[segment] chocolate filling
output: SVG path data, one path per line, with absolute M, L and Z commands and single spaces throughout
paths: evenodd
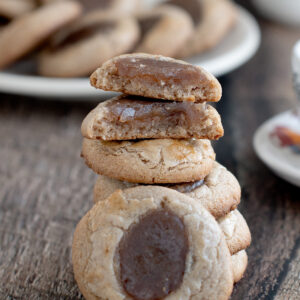
M 155 210 L 141 217 L 137 224 L 133 224 L 125 234 L 120 242 L 118 251 L 120 267 L 120 281 L 125 291 L 136 300 L 151 300 L 162 299 L 172 292 L 179 288 L 183 280 L 188 249 L 188 239 L 183 221 L 182 219 L 172 212 L 167 210 Z
M 200 1 L 194 0 L 170 0 L 166 3 L 178 6 L 183 9 L 187 12 L 189 13 L 193 20 L 194 24 L 198 24 L 200 21 L 202 17 L 202 9 Z
M 147 98 L 131 96 L 125 96 L 125 97 L 107 104 L 109 120 L 106 120 L 110 123 L 120 125 L 129 124 L 134 128 L 146 128 L 154 122 L 157 124 L 168 124 L 168 126 L 187 126 L 191 127 L 193 124 L 198 123 L 200 118 L 205 117 L 206 104 L 197 104 L 189 102 L 177 102 L 153 100 Z
M 202 186 L 203 184 L 204 186 L 204 179 L 203 179 L 201 180 L 200 180 L 193 182 L 178 184 L 167 184 L 163 186 L 165 186 L 173 189 L 179 192 L 184 193 L 189 193 Z
M 140 57 L 132 58 L 128 57 L 119 58 L 116 62 L 116 66 L 117 70 L 115 75 L 120 76 L 127 78 L 131 80 L 135 80 L 151 84 L 155 83 L 162 87 L 166 85 L 170 86 L 174 85 L 183 86 L 187 85 L 188 86 L 194 85 L 197 86 L 202 83 L 207 85 L 207 80 L 206 78 L 199 68 L 195 67 L 195 66 L 174 61 L 170 61 L 165 59 L 156 59 Z
M 85 10 L 85 11 L 89 11 L 97 9 L 107 9 L 113 5 L 111 4 L 115 1 L 113 0 L 80 0 L 81 4 L 82 3 Z
M 51 50 L 54 51 L 60 48 L 66 47 L 76 43 L 82 40 L 87 39 L 91 37 L 96 34 L 102 33 L 103 34 L 107 34 L 112 30 L 114 29 L 115 25 L 114 23 L 110 22 L 101 22 L 97 23 L 91 24 L 78 29 L 72 32 L 63 39 L 58 42 L 58 43 L 51 45 Z

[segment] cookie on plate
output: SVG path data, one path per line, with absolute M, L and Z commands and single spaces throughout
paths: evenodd
M 216 221 L 200 204 L 191 198 L 170 189 L 153 187 L 138 187 L 122 191 L 117 191 L 105 201 L 98 202 L 81 220 L 75 231 L 72 250 L 72 258 L 75 278 L 81 291 L 86 299 L 167 299 L 207 299 L 224 300 L 229 298 L 233 287 L 233 279 L 231 259 L 224 237 Z
M 123 141 L 108 142 L 100 140 L 93 140 L 84 138 L 82 148 L 82 156 L 85 160 L 86 164 L 95 172 L 109 177 L 130 182 L 135 182 L 151 184 L 152 183 L 166 183 L 189 182 L 202 179 L 210 173 L 215 159 L 215 154 L 213 149 L 209 140 L 200 139 L 196 140 L 192 139 L 186 140 L 162 139 Z
M 89 75 L 93 71 L 102 63 L 115 56 L 130 50 L 138 39 L 140 33 L 136 20 L 130 17 L 117 18 L 107 17 L 100 17 L 96 16 L 92 13 L 86 15 L 68 28 L 64 29 L 53 38 L 51 47 L 40 55 L 38 65 L 38 70 L 41 75 L 56 77 L 72 77 Z
M 36 8 L 36 4 L 34 0 L 0 0 L 0 16 L 9 19 L 13 19 L 31 11 Z
M 82 124 L 81 130 L 84 137 L 92 139 L 113 140 L 149 139 L 176 138 L 187 138 L 208 139 L 212 140 L 217 139 L 223 135 L 223 129 L 220 117 L 218 113 L 212 106 L 201 103 L 160 101 L 142 97 L 126 95 L 122 95 L 101 103 L 87 115 Z
M 141 13 L 137 15 L 137 19 L 140 25 L 141 31 L 142 33 L 141 38 L 134 51 L 135 52 L 142 52 L 152 54 L 158 54 L 172 57 L 177 53 L 180 48 L 182 48 L 185 43 L 192 33 L 193 29 L 193 23 L 191 18 L 187 12 L 177 7 L 169 5 L 164 5 Z
M 193 18 L 195 28 L 193 33 L 182 48 L 176 54 L 177 57 L 187 57 L 209 50 L 218 44 L 233 26 L 236 20 L 236 9 L 233 3 L 229 0 L 171 0 L 167 2 L 188 11 Z
M 230 211 L 235 209 L 240 202 L 241 192 L 240 186 L 237 180 L 232 173 L 230 173 L 227 169 L 217 162 L 214 162 L 210 173 L 202 180 L 190 183 L 174 184 L 167 184 L 165 187 L 171 188 L 187 195 L 200 202 L 214 217 L 218 219 L 228 214 Z M 94 187 L 94 202 L 102 201 L 118 189 L 122 190 L 139 185 L 135 183 L 131 183 L 114 179 L 101 175 L 99 175 Z
M 173 59 L 162 56 L 138 53 L 132 54 L 122 55 L 109 60 L 105 63 L 92 74 L 90 78 L 92 86 L 101 89 L 111 91 L 121 92 L 128 94 L 154 98 L 178 101 L 191 101 L 195 102 L 218 101 L 220 100 L 222 93 L 221 85 L 214 76 L 200 67 L 189 64 L 183 61 Z
M 237 254 L 232 255 L 232 262 L 233 274 L 234 282 L 236 283 L 241 280 L 246 270 L 248 262 L 248 258 L 247 254 L 245 250 L 242 250 L 236 253 Z
M 60 28 L 77 18 L 81 12 L 81 6 L 76 1 L 67 0 L 50 4 L 44 6 L 16 19 L 11 22 L 0 31 L 0 47 L 1 51 L 0 60 L 0 69 L 5 67 L 11 64 L 40 45 L 44 41 L 52 34 Z
M 244 218 L 239 211 L 235 209 L 222 218 L 218 219 L 218 222 L 223 232 L 231 254 L 234 254 L 246 248 L 250 245 L 251 241 L 251 234 L 248 226 Z

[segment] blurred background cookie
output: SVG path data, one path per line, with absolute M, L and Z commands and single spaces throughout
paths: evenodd
M 119 18 L 105 17 L 93 13 L 86 15 L 69 28 L 64 29 L 53 38 L 51 46 L 39 56 L 38 69 L 40 74 L 45 76 L 68 77 L 83 76 L 88 75 L 96 68 L 107 60 L 115 56 L 130 50 L 139 38 L 139 28 L 136 21 L 130 17 Z
M 81 6 L 75 1 L 66 0 L 61 2 L 53 3 L 44 6 L 14 20 L 6 26 L 0 32 L 0 47 L 1 51 L 0 62 L 0 68 L 6 67 L 36 48 L 38 46 L 62 26 L 77 18 L 81 12 Z
M 32 0 L 0 0 L 0 17 L 11 19 L 18 17 L 33 10 L 37 5 L 36 1 Z
M 190 14 L 194 23 L 194 31 L 193 33 L 183 47 L 177 53 L 177 57 L 188 57 L 192 55 L 197 54 L 210 49 L 218 44 L 230 29 L 235 22 L 236 14 L 235 6 L 228 0 L 170 0 L 168 3 L 179 6 Z
M 174 56 L 187 40 L 192 33 L 193 29 L 193 24 L 192 19 L 187 12 L 177 7 L 169 5 L 163 5 L 159 7 L 156 7 L 149 11 L 145 11 L 137 15 L 137 18 L 142 32 L 141 39 L 133 52 L 142 52 L 152 54 L 159 54 L 167 56 Z

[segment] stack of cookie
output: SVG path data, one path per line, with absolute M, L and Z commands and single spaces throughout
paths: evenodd
M 200 67 L 166 57 L 144 54 L 131 54 L 112 58 L 91 75 L 91 84 L 96 88 L 125 93 L 100 104 L 84 119 L 82 126 L 83 142 L 82 153 L 87 165 L 100 175 L 95 185 L 94 196 L 95 205 L 79 224 L 74 236 L 73 257 L 75 276 L 81 290 L 89 300 L 93 294 L 104 299 L 119 299 L 114 296 L 121 293 L 120 299 L 188 299 L 195 295 L 197 299 L 229 299 L 233 283 L 240 280 L 247 266 L 247 255 L 245 251 L 251 240 L 249 229 L 243 217 L 236 208 L 240 201 L 240 187 L 234 176 L 215 160 L 215 154 L 210 142 L 222 136 L 223 132 L 220 116 L 214 108 L 205 102 L 221 100 L 222 89 L 217 79 Z M 96 259 L 106 260 L 103 255 L 112 261 L 110 265 Z M 86 275 L 85 271 L 95 278 L 91 282 Z M 159 264 L 158 272 L 152 269 Z M 99 268 L 96 276 L 95 266 Z M 169 266 L 175 264 L 174 270 Z

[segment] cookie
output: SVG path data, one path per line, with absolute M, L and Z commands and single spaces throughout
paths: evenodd
M 251 234 L 248 226 L 244 218 L 239 211 L 236 209 L 221 218 L 217 220 L 223 232 L 231 254 L 234 254 L 246 248 L 250 245 L 251 241 Z
M 64 30 L 57 35 L 56 39 L 54 39 L 51 47 L 40 55 L 38 65 L 38 70 L 41 75 L 56 77 L 72 77 L 89 75 L 101 64 L 113 57 L 122 53 L 129 51 L 135 43 L 139 37 L 139 28 L 135 19 L 129 17 L 119 18 L 103 17 L 101 18 L 96 16 L 92 13 L 85 16 L 69 28 Z
M 193 18 L 195 28 L 193 33 L 182 48 L 177 53 L 176 57 L 186 57 L 206 51 L 214 47 L 219 43 L 232 27 L 236 20 L 236 10 L 234 4 L 228 0 L 172 0 L 167 2 L 186 10 Z
M 236 283 L 241 280 L 246 270 L 248 262 L 248 258 L 247 254 L 245 250 L 242 250 L 236 253 L 237 254 L 232 255 L 232 262 L 233 274 L 234 282 Z
M 31 11 L 36 7 L 36 4 L 34 0 L 0 0 L 0 16 L 9 19 L 13 19 Z
M 193 183 L 175 184 L 168 184 L 166 187 L 172 188 L 193 198 L 198 201 L 217 219 L 222 217 L 229 213 L 230 211 L 235 209 L 240 202 L 241 190 L 238 182 L 234 175 L 219 163 L 214 162 L 211 170 L 204 180 L 197 181 Z M 119 189 L 123 190 L 132 187 L 137 186 L 138 184 L 122 181 L 99 175 L 94 188 L 94 202 L 102 201 L 111 195 L 115 190 Z
M 92 74 L 90 78 L 92 86 L 100 89 L 147 97 L 154 98 L 178 101 L 192 101 L 197 102 L 216 101 L 220 100 L 222 92 L 221 85 L 215 77 L 200 67 L 189 64 L 185 62 L 162 56 L 146 54 L 136 53 L 134 54 L 121 55 L 110 60 L 105 63 Z
M 223 129 L 220 117 L 217 111 L 211 106 L 201 103 L 184 102 L 152 101 L 153 99 L 134 96 L 122 95 L 101 103 L 87 115 L 82 124 L 81 130 L 84 137 L 92 139 L 113 140 L 150 139 L 179 138 L 217 139 L 223 135 Z
M 165 5 L 160 7 L 156 7 L 152 9 L 139 14 L 137 17 L 142 33 L 141 38 L 134 52 L 140 52 L 152 54 L 158 54 L 173 57 L 183 46 L 192 33 L 193 29 L 193 23 L 191 18 L 188 13 L 181 9 L 170 5 Z
M 0 47 L 1 51 L 0 62 L 0 68 L 3 68 L 11 64 L 38 46 L 52 34 L 62 26 L 77 18 L 81 12 L 81 7 L 77 2 L 65 0 L 65 1 L 55 3 L 44 6 L 10 22 L 4 29 L 0 31 Z
M 96 173 L 113 178 L 130 182 L 147 183 L 147 184 L 156 183 L 166 183 L 189 182 L 202 179 L 209 174 L 212 168 L 215 157 L 214 151 L 209 140 L 196 140 L 192 139 L 188 140 L 161 139 L 109 142 L 98 140 L 92 140 L 84 138 L 82 148 L 82 156 L 85 160 L 86 164 Z
M 230 297 L 233 285 L 231 258 L 223 235 L 218 225 L 212 216 L 197 202 L 191 198 L 170 189 L 153 187 L 137 187 L 124 191 L 118 190 L 105 201 L 98 202 L 82 219 L 75 230 L 72 249 L 72 258 L 75 278 L 81 291 L 86 299 L 204 299 L 224 300 Z

